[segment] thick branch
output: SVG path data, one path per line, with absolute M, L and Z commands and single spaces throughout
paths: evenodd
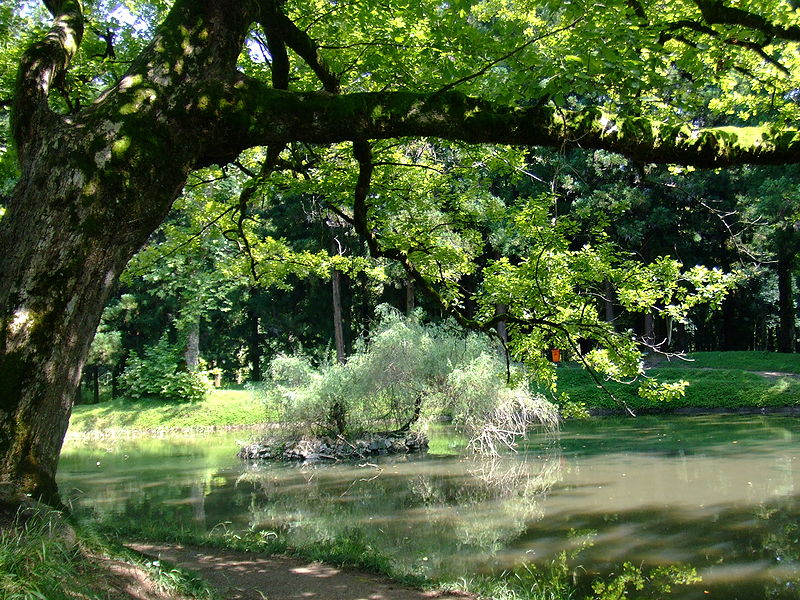
M 24 157 L 31 145 L 39 140 L 40 134 L 36 133 L 38 123 L 54 116 L 48 106 L 48 98 L 51 87 L 64 77 L 69 65 L 81 42 L 84 28 L 82 5 L 81 0 L 49 0 L 46 5 L 53 15 L 53 25 L 45 37 L 31 46 L 21 59 L 12 111 L 12 127 L 13 135 L 21 156 Z
M 303 59 L 313 71 L 327 92 L 338 93 L 340 89 L 339 79 L 330 69 L 320 52 L 317 43 L 305 32 L 299 29 L 280 9 L 276 1 L 263 2 L 261 21 L 267 35 L 280 39 Z
M 780 38 L 785 40 L 800 41 L 800 27 L 793 25 L 785 26 L 772 23 L 762 16 L 739 8 L 725 6 L 721 0 L 693 0 L 700 10 L 704 21 L 709 24 L 732 25 L 737 25 L 761 32 L 766 35 Z
M 443 94 L 424 94 L 405 92 L 360 93 L 337 96 L 325 93 L 296 93 L 274 90 L 256 80 L 243 80 L 226 90 L 202 93 L 221 98 L 217 110 L 219 120 L 227 124 L 223 137 L 213 140 L 214 152 L 220 155 L 236 155 L 243 148 L 271 143 L 296 141 L 325 144 L 351 140 L 383 139 L 412 136 L 425 136 L 466 142 L 558 147 L 581 147 L 613 151 L 643 162 L 667 164 L 688 164 L 700 167 L 720 167 L 736 164 L 771 164 L 800 162 L 800 131 L 769 127 L 724 127 L 701 129 L 672 125 L 640 117 L 611 117 L 595 107 L 579 111 L 558 110 L 552 107 L 505 107 L 469 97 L 454 91 Z
M 265 28 L 265 33 L 267 40 L 267 44 L 272 60 L 271 67 L 273 87 L 277 89 L 288 89 L 290 66 L 287 50 L 283 40 L 268 29 Z

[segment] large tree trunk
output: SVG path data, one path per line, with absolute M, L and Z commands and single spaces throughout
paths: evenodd
M 2 308 L 3 332 L 0 347 L 0 480 L 17 485 L 24 491 L 54 503 L 58 502 L 54 477 L 61 444 L 66 430 L 73 400 L 87 353 L 105 303 L 125 264 L 144 241 L 157 222 L 133 232 L 120 230 L 120 223 L 96 221 L 97 206 L 112 199 L 101 193 L 88 199 L 70 183 L 81 179 L 83 173 L 74 167 L 59 165 L 45 155 L 26 173 L 11 199 L 0 236 L 0 301 Z M 168 205 L 166 201 L 157 218 L 162 217 Z M 109 188 L 98 178 L 99 187 Z
M 50 111 L 47 98 L 51 84 L 66 68 L 83 34 L 80 2 L 53 0 L 47 4 L 56 16 L 51 34 L 30 49 L 22 61 L 12 117 L 21 173 L 0 228 L 0 488 L 29 494 L 59 506 L 55 475 L 58 457 L 87 353 L 106 301 L 126 263 L 163 219 L 192 169 L 206 160 L 207 141 L 215 126 L 206 114 L 203 120 L 175 98 L 182 81 L 229 73 L 235 63 L 247 26 L 242 9 L 233 10 L 234 2 L 197 3 L 177 1 L 164 27 L 120 84 L 80 114 L 68 118 Z M 203 35 L 212 50 L 185 54 L 185 36 Z M 182 57 L 181 73 L 163 71 L 175 55 Z

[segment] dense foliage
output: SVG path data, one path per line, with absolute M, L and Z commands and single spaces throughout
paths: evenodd
M 165 336 L 154 345 L 146 349 L 142 357 L 133 356 L 128 359 L 127 365 L 121 376 L 121 385 L 126 397 L 132 399 L 161 399 L 167 401 L 197 401 L 203 399 L 211 388 L 211 383 L 206 372 L 198 368 L 188 368 L 183 364 L 181 355 Z

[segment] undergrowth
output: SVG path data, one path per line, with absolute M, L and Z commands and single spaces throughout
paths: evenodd
M 221 600 L 208 584 L 184 570 L 163 562 L 150 559 L 113 541 L 90 526 L 80 525 L 73 529 L 59 512 L 46 509 L 24 509 L 11 524 L 0 529 L 0 597 L 4 600 L 108 600 L 109 596 L 109 579 L 115 576 L 100 563 L 99 558 L 115 560 L 137 567 L 146 572 L 152 582 L 161 589 L 199 600 Z
M 73 600 L 77 598 L 89 597 L 90 587 L 85 574 L 88 566 L 77 545 L 70 539 L 58 514 L 45 511 L 38 511 L 31 513 L 20 514 L 11 526 L 0 529 L 0 597 L 9 600 Z M 67 581 L 71 582 L 68 587 L 63 584 Z

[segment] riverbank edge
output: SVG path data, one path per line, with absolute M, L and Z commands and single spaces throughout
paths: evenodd
M 416 574 L 401 573 L 395 569 L 390 558 L 367 544 L 357 536 L 341 536 L 307 545 L 299 546 L 291 544 L 279 533 L 252 530 L 238 533 L 229 532 L 219 533 L 212 532 L 198 533 L 187 531 L 173 531 L 160 524 L 151 523 L 144 528 L 114 527 L 110 529 L 100 528 L 101 534 L 114 539 L 121 545 L 142 556 L 147 557 L 132 547 L 143 544 L 170 544 L 191 547 L 203 547 L 212 552 L 240 552 L 255 556 L 273 556 L 319 563 L 351 571 L 360 571 L 378 576 L 393 584 L 430 593 L 460 593 L 466 598 L 475 598 L 469 580 L 453 581 Z M 199 572 L 188 570 L 188 574 L 203 582 L 209 583 Z M 508 600 L 523 600 L 515 597 Z
M 237 431 L 262 432 L 266 433 L 275 430 L 279 425 L 275 423 L 262 423 L 258 424 L 249 424 L 209 426 L 162 427 L 148 428 L 110 428 L 102 430 L 67 431 L 64 441 L 91 441 L 109 439 L 124 439 L 140 437 L 164 438 L 185 435 L 210 434 L 220 432 L 233 432 Z
M 275 423 L 263 423 L 259 424 L 250 424 L 215 426 L 136 428 L 112 428 L 104 430 L 68 431 L 64 441 L 90 441 L 108 439 L 125 439 L 145 436 L 156 438 L 177 437 L 184 435 L 209 434 L 219 432 L 272 432 L 280 426 Z M 800 416 L 800 406 L 788 406 L 752 407 L 716 407 L 634 408 L 634 414 L 644 416 L 691 416 L 714 415 L 751 415 Z M 592 418 L 626 416 L 630 414 L 622 407 L 616 409 L 594 408 L 588 407 L 588 412 Z
M 800 416 L 800 406 L 792 405 L 785 406 L 749 407 L 676 407 L 671 409 L 655 408 L 632 408 L 636 416 L 678 416 L 729 415 L 733 416 L 740 415 L 791 416 Z M 587 409 L 591 417 L 603 418 L 607 417 L 630 416 L 624 407 L 617 409 L 593 408 Z

